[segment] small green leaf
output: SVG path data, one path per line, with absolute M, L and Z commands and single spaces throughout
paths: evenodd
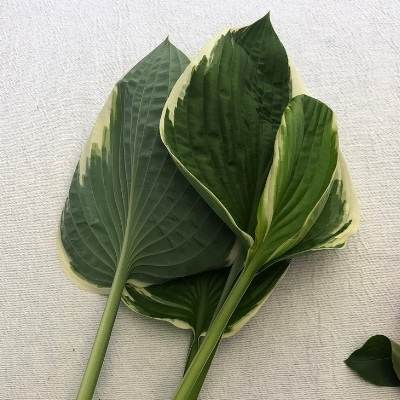
M 359 374 L 365 380 L 379 386 L 389 386 L 391 387 L 400 386 L 400 377 L 399 372 L 400 358 L 399 345 L 383 335 L 377 335 L 372 337 L 359 349 L 353 352 L 345 362 L 348 366 Z

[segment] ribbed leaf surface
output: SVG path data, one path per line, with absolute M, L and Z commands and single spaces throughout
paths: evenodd
M 172 161 L 159 136 L 159 121 L 164 104 L 173 85 L 188 63 L 188 59 L 166 40 L 131 70 L 116 86 L 97 120 L 91 136 L 74 174 L 62 218 L 60 230 L 61 242 L 59 247 L 64 266 L 70 276 L 79 277 L 78 281 L 99 287 L 110 287 L 118 264 L 122 263 L 128 278 L 140 284 L 152 284 L 228 265 L 233 261 L 229 257 L 235 238 L 232 233 L 188 182 Z
M 256 210 L 268 173 L 273 152 L 273 144 L 282 114 L 290 98 L 290 71 L 285 50 L 274 32 L 268 16 L 247 27 L 225 31 L 210 41 L 185 71 L 175 86 L 165 106 L 161 123 L 161 135 L 174 159 L 190 181 L 228 225 L 251 246 L 256 222 Z
M 180 328 L 191 329 L 197 338 L 207 331 L 229 273 L 229 268 L 223 268 L 218 270 L 183 278 L 157 285 L 141 288 L 129 285 L 125 288 L 122 298 L 129 308 L 141 314 L 154 318 L 168 321 Z M 262 272 L 255 277 L 232 316 L 225 330 L 225 337 L 235 334 L 255 314 L 271 293 L 279 281 L 285 274 L 289 261 L 281 261 Z
M 348 236 L 356 231 L 358 224 L 358 210 L 356 198 L 344 160 L 338 150 L 337 129 L 334 113 L 326 105 L 317 100 L 305 95 L 300 95 L 292 99 L 284 113 L 275 143 L 274 160 L 258 210 L 258 225 L 256 231 L 256 241 L 251 251 L 251 255 L 257 264 L 262 265 L 283 257 L 289 257 L 306 251 L 330 248 L 342 247 L 346 242 Z

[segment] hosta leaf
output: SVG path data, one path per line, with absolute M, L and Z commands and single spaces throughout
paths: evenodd
M 144 288 L 139 288 L 133 285 L 127 285 L 122 296 L 125 303 L 133 310 L 143 315 L 170 322 L 179 328 L 190 329 L 199 337 L 206 333 L 219 300 L 229 272 L 228 267 L 214 271 L 207 272 Z M 289 264 L 288 260 L 277 263 L 256 276 L 233 314 L 226 328 L 224 336 L 230 336 L 236 333 L 258 310 L 283 276 Z
M 339 149 L 338 156 L 338 161 L 332 184 L 328 198 L 319 216 L 302 240 L 285 254 L 287 256 L 293 256 L 307 251 L 337 248 L 344 247 L 349 236 L 357 231 L 359 223 L 359 217 L 357 200 L 348 169 L 343 156 Z
M 244 268 L 212 323 L 196 356 L 187 370 L 175 397 L 176 400 L 193 398 L 190 393 L 197 394 L 209 362 L 232 315 L 255 278 L 260 271 L 265 272 L 279 259 L 285 259 L 301 252 L 343 246 L 349 235 L 357 229 L 358 219 L 357 203 L 344 161 L 338 151 L 337 130 L 334 114 L 326 105 L 306 95 L 299 95 L 292 99 L 285 110 L 275 141 L 273 161 L 258 209 L 255 241 L 248 254 Z
M 268 15 L 246 28 L 226 30 L 211 40 L 186 69 L 172 91 L 164 109 L 160 127 L 162 138 L 180 169 L 218 214 L 246 244 L 247 249 L 252 244 L 256 222 L 256 210 L 271 164 L 275 135 L 280 123 L 282 113 L 290 99 L 290 70 L 285 50 L 274 32 Z
M 364 379 L 378 386 L 400 386 L 400 347 L 397 343 L 382 335 L 377 335 L 372 337 L 359 349 L 353 352 L 345 362 L 349 367 L 355 371 Z
M 291 100 L 283 115 L 281 124 L 276 138 L 273 164 L 258 208 L 258 223 L 256 231 L 256 241 L 250 253 L 250 258 L 254 258 L 254 264 L 263 265 L 280 258 L 290 257 L 305 251 L 341 247 L 346 243 L 348 236 L 356 231 L 358 226 L 358 210 L 356 198 L 344 160 L 338 150 L 337 129 L 335 117 L 331 109 L 321 102 L 306 95 L 300 95 Z
M 188 63 L 187 57 L 166 40 L 132 69 L 117 84 L 100 114 L 74 174 L 61 221 L 59 247 L 64 269 L 80 283 L 86 284 L 86 288 L 110 288 L 117 266 L 121 266 L 127 278 L 141 285 L 153 284 L 232 264 L 231 252 L 235 238 L 233 234 L 193 188 L 174 164 L 159 137 L 159 121 L 164 104 L 174 83 Z
M 121 297 L 130 308 L 144 315 L 163 320 L 194 331 L 184 380 L 176 395 L 177 399 L 196 399 L 221 337 L 233 335 L 254 315 L 284 275 L 291 257 L 307 251 L 344 246 L 349 235 L 356 230 L 358 221 L 357 205 L 348 172 L 338 148 L 335 119 L 331 110 L 321 102 L 304 95 L 293 97 L 306 90 L 291 68 L 284 49 L 273 29 L 268 15 L 248 27 L 224 31 L 210 42 L 192 62 L 166 40 L 118 82 L 99 116 L 73 177 L 61 222 L 58 247 L 63 266 L 68 275 L 83 288 L 110 293 L 79 393 L 78 399 L 92 398 Z M 200 337 L 206 334 L 200 348 Z
M 223 268 L 215 271 L 211 271 L 178 279 L 168 282 L 143 288 L 140 288 L 133 285 L 127 285 L 123 293 L 123 301 L 133 310 L 143 315 L 170 322 L 179 328 L 190 329 L 202 333 L 207 328 L 212 316 L 212 310 L 216 305 L 225 282 L 229 269 Z
M 282 260 L 284 261 L 279 261 L 255 276 L 252 280 L 249 286 L 232 315 L 225 329 L 224 337 L 228 337 L 233 335 L 239 331 L 259 310 L 264 303 L 268 298 L 276 286 L 285 275 L 290 262 L 290 260 Z
M 192 341 L 189 348 L 188 358 L 185 370 L 189 366 L 193 356 L 197 353 L 201 338 L 208 330 L 214 313 L 225 285 L 226 280 L 229 274 L 229 270 L 226 268 L 207 272 L 144 288 L 140 288 L 127 284 L 122 295 L 122 299 L 127 306 L 138 313 L 154 318 L 167 321 L 180 328 L 192 330 Z M 253 280 L 230 319 L 222 337 L 230 337 L 236 333 L 254 316 L 285 274 L 290 261 L 281 261 L 257 275 Z M 206 376 L 216 351 L 216 347 L 204 367 L 201 376 L 196 381 L 191 393 L 191 398 L 196 399 Z

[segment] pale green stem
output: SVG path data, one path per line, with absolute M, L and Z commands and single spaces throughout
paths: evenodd
M 196 355 L 199 348 L 199 337 L 194 333 L 192 333 L 190 346 L 189 349 L 186 362 L 185 369 L 184 371 L 185 373 Z
M 118 267 L 114 278 L 111 289 L 95 340 L 81 384 L 79 392 L 77 396 L 77 400 L 91 400 L 93 396 L 104 360 L 111 334 L 119 306 L 123 289 L 127 279 L 127 275 L 123 268 Z
M 206 377 L 214 356 L 215 356 L 216 351 L 220 342 L 218 342 L 212 353 L 208 359 L 200 375 L 196 380 L 190 392 L 188 399 L 193 400 L 197 399 L 201 390 L 203 384 Z
M 184 373 L 188 369 L 198 350 L 200 345 L 200 336 L 204 329 L 205 318 L 208 311 L 207 306 L 207 297 L 206 299 L 207 291 L 207 284 L 205 287 L 205 282 L 201 278 L 199 292 L 204 294 L 200 297 L 196 314 L 196 320 L 193 334 L 192 335 L 190 346 L 187 358 Z
M 187 371 L 173 400 L 186 400 L 194 397 L 189 397 L 196 383 L 218 343 L 223 333 L 228 322 L 240 301 L 250 284 L 254 276 L 258 269 L 258 264 L 251 262 L 244 269 L 222 307 L 210 327 L 205 337 L 201 346 Z
M 216 316 L 224 303 L 229 294 L 231 289 L 234 284 L 235 280 L 240 273 L 243 268 L 244 262 L 246 261 L 247 251 L 247 247 L 242 242 L 239 249 L 238 254 L 232 266 L 219 301 L 213 315 L 212 322 Z

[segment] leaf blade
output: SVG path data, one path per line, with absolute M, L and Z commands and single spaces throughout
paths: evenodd
M 97 120 L 75 172 L 60 227 L 60 240 L 58 247 L 64 268 L 70 276 L 75 276 L 76 283 L 104 292 L 110 287 L 118 264 L 123 259 L 128 272 L 129 280 L 145 284 L 151 284 L 231 264 L 234 236 L 186 180 L 173 163 L 159 137 L 159 122 L 164 103 L 173 85 L 188 62 L 187 58 L 166 40 L 124 76 L 117 84 Z
M 224 31 L 211 40 L 185 71 L 172 91 L 164 109 L 160 127 L 162 138 L 176 163 L 186 176 L 207 201 L 214 210 L 249 247 L 252 243 L 252 237 L 255 224 L 253 217 L 269 168 L 275 134 L 279 124 L 274 114 L 281 114 L 289 99 L 289 89 L 290 73 L 286 54 L 270 23 L 268 15 L 249 27 Z M 276 49 L 274 74 L 268 70 L 264 71 L 266 65 L 274 65 L 274 62 L 267 63 L 265 58 L 271 56 L 271 50 L 263 54 L 261 50 L 265 48 L 266 42 L 269 46 L 273 42 Z M 262 31 L 262 36 L 251 45 L 246 45 L 248 37 L 255 38 Z M 269 108 L 272 103 L 277 109 L 273 114 Z M 280 74 L 279 85 L 273 80 Z M 208 164 L 203 161 L 208 158 L 212 160 Z
M 169 322 L 179 328 L 186 329 L 191 329 L 196 337 L 203 336 L 207 332 L 224 287 L 227 278 L 229 274 L 229 267 L 217 270 L 206 272 L 157 285 L 141 288 L 131 285 L 127 285 L 122 296 L 124 303 L 131 309 L 136 312 L 149 317 Z M 282 261 L 264 271 L 255 277 L 243 297 L 228 324 L 223 337 L 230 337 L 237 333 L 256 313 L 267 299 L 286 272 L 290 261 Z
M 333 112 L 322 103 L 306 95 L 301 95 L 292 99 L 285 111 L 282 120 L 275 142 L 274 160 L 260 203 L 258 211 L 258 224 L 256 230 L 256 241 L 250 252 L 250 259 L 256 256 L 255 263 L 261 266 L 281 257 L 300 242 L 307 234 L 319 217 L 325 205 L 331 190 L 333 178 L 337 168 L 338 153 L 337 128 Z
M 383 335 L 375 335 L 366 341 L 364 345 L 359 349 L 353 352 L 345 362 L 348 366 L 356 372 L 365 380 L 379 386 L 389 386 L 391 387 L 400 386 L 400 380 L 393 366 L 395 362 L 397 368 L 399 364 L 398 351 L 398 345 Z M 394 352 L 393 349 L 393 342 L 394 344 Z

